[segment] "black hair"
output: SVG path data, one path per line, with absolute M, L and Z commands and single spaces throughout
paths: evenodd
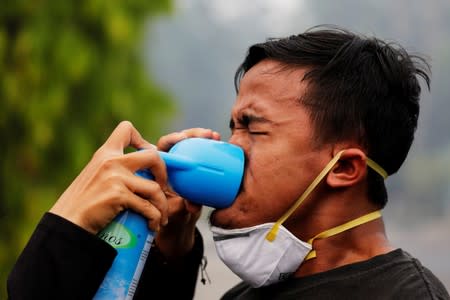
M 306 68 L 306 75 L 300 79 L 308 81 L 308 89 L 305 95 L 300 95 L 301 103 L 307 107 L 319 144 L 336 142 L 354 139 L 367 151 L 368 156 L 383 167 L 389 175 L 396 173 L 406 158 L 413 141 L 419 114 L 419 100 L 421 88 L 417 77 L 422 77 L 430 90 L 430 66 L 424 58 L 418 55 L 410 54 L 398 44 L 393 42 L 386 42 L 374 37 L 365 37 L 340 28 L 319 26 L 308 30 L 304 33 L 285 38 L 269 39 L 265 42 L 256 44 L 250 47 L 245 59 L 238 69 L 235 76 L 235 87 L 238 92 L 240 80 L 249 69 L 264 59 L 272 59 L 289 68 Z M 368 174 L 368 194 L 369 200 L 383 208 L 387 201 L 387 193 L 383 178 L 369 169 Z

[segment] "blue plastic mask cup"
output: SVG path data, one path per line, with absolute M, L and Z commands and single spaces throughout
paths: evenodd
M 238 146 L 225 142 L 201 138 L 190 138 L 181 141 L 173 146 L 169 152 L 158 152 L 166 164 L 169 182 L 176 193 L 192 202 L 216 208 L 223 208 L 231 206 L 238 194 L 243 176 L 245 160 L 243 150 Z M 152 179 L 153 177 L 147 170 L 140 170 L 137 174 L 146 178 Z

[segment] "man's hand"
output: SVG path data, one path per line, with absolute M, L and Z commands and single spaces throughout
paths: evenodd
M 156 243 L 159 249 L 167 259 L 175 259 L 182 256 L 190 251 L 194 244 L 195 225 L 201 214 L 201 206 L 182 198 L 173 191 L 167 191 L 166 196 L 168 199 L 168 209 L 169 223 L 163 227 L 156 237 Z M 157 144 L 158 150 L 167 151 L 175 144 L 184 139 L 193 137 L 197 137 L 220 140 L 220 134 L 209 129 L 197 128 L 193 128 L 174 133 L 161 137 Z
M 140 214 L 149 220 L 149 226 L 152 230 L 159 231 L 161 225 L 166 225 L 168 220 L 168 203 L 165 194 L 168 190 L 165 164 L 159 156 L 155 147 L 143 139 L 139 133 L 130 122 L 124 121 L 119 124 L 105 143 L 98 149 L 89 163 L 61 196 L 51 209 L 50 212 L 60 216 L 76 224 L 94 234 L 98 232 L 111 222 L 113 218 L 126 208 Z M 149 169 L 155 177 L 155 181 L 145 179 L 133 174 L 140 169 Z M 124 154 L 123 150 L 129 146 L 145 150 Z

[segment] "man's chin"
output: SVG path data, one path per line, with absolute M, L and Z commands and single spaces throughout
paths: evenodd
M 217 220 L 217 214 L 219 210 L 217 209 L 215 209 L 210 212 L 208 220 L 209 220 L 209 224 L 212 226 L 220 227 L 216 224 L 218 223 Z
M 210 225 L 221 228 L 228 229 L 233 229 L 236 225 L 235 223 L 240 215 L 240 201 L 242 201 L 241 197 L 243 192 L 242 186 L 235 200 L 231 206 L 225 208 L 215 209 L 210 213 L 209 217 L 209 221 Z
M 210 213 L 209 218 L 209 225 L 222 228 L 226 228 L 230 227 L 231 223 L 231 222 L 230 218 L 226 218 L 226 212 L 227 208 L 224 209 L 215 209 Z

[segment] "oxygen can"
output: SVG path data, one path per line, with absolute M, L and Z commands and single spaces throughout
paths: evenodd
M 117 255 L 110 269 L 107 273 L 102 283 L 93 299 L 97 300 L 126 299 L 133 299 L 137 286 L 154 238 L 154 233 L 148 227 L 148 223 L 146 219 L 140 215 L 129 210 L 126 210 L 120 214 L 105 228 L 97 235 L 117 250 Z M 153 176 L 147 171 L 144 170 L 136 172 L 136 174 L 147 179 L 153 179 Z

